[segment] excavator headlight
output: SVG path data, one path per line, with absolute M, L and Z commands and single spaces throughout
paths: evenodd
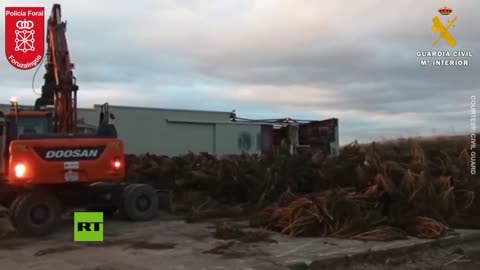
M 21 163 L 18 164 L 14 167 L 15 175 L 17 178 L 23 178 L 25 176 L 27 169 L 25 164 Z

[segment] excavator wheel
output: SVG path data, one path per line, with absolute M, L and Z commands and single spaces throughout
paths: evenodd
M 122 195 L 122 199 L 121 206 L 120 210 L 124 217 L 132 221 L 148 221 L 153 219 L 158 209 L 158 197 L 156 191 L 150 185 L 142 184 L 131 184 L 124 188 Z
M 19 202 L 22 198 L 22 196 L 19 196 L 12 202 L 9 208 L 9 218 L 13 226 L 16 227 L 15 220 L 14 221 L 14 216 L 15 210 Z
M 18 199 L 12 213 L 12 222 L 19 233 L 25 236 L 41 236 L 49 234 L 56 228 L 61 216 L 61 206 L 59 201 L 53 196 L 47 193 L 35 191 L 21 195 Z

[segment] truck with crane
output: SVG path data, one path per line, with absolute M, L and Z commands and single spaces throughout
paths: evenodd
M 230 121 L 240 123 L 257 123 L 261 124 L 261 136 L 260 141 L 262 153 L 268 155 L 274 152 L 278 152 L 282 145 L 287 147 L 291 154 L 304 152 L 319 153 L 325 156 L 335 156 L 339 154 L 340 145 L 339 144 L 339 134 L 338 119 L 334 118 L 326 119 L 321 121 L 315 120 L 302 120 L 289 118 L 289 117 L 277 119 L 252 119 L 237 117 L 235 110 L 230 113 Z
M 134 221 L 146 221 L 154 218 L 158 206 L 157 192 L 150 186 L 143 184 L 130 184 L 125 181 L 124 144 L 117 136 L 115 126 L 110 122 L 115 116 L 109 111 L 108 102 L 102 107 L 97 132 L 93 134 L 76 134 L 77 112 L 77 93 L 79 89 L 73 74 L 74 66 L 71 62 L 66 36 L 66 23 L 61 20 L 61 8 L 59 4 L 54 4 L 47 25 L 47 60 L 41 97 L 37 99 L 33 110 L 23 109 L 16 100 L 11 100 L 11 109 L 8 113 L 0 115 L 0 148 L 1 154 L 0 203 L 8 212 L 11 223 L 19 233 L 29 236 L 37 236 L 49 234 L 54 230 L 64 212 L 74 209 L 81 208 L 110 215 L 118 210 L 128 219 Z

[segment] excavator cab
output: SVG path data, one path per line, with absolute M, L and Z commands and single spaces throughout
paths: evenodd
M 11 109 L 6 115 L 2 112 L 0 112 L 0 153 L 2 153 L 1 158 L 1 170 L 2 174 L 7 175 L 8 173 L 6 169 L 8 164 L 9 151 L 8 147 L 13 139 L 14 140 L 30 136 L 39 136 L 51 133 L 53 129 L 52 120 L 52 112 L 46 111 L 24 110 L 18 106 L 17 100 L 11 100 Z
M 14 98 L 10 101 L 11 105 L 10 111 L 6 115 L 0 112 L 0 147 L 1 159 L 0 172 L 5 175 L 8 175 L 9 146 L 12 141 L 17 140 L 62 137 L 70 135 L 55 133 L 54 126 L 54 119 L 52 111 L 42 110 L 31 110 L 23 109 Z M 114 124 L 109 121 L 116 119 L 110 111 L 108 102 L 102 105 L 99 118 L 99 122 L 96 133 L 92 134 L 72 134 L 71 136 L 77 137 L 103 138 L 119 138 Z
M 47 137 L 57 137 L 62 135 L 55 132 L 54 127 L 54 118 L 52 112 L 43 110 L 24 110 L 19 107 L 18 104 L 12 104 L 12 107 L 10 111 L 7 115 L 1 115 L 2 118 L 0 126 L 6 130 L 5 137 L 7 139 L 6 146 L 11 140 L 18 139 L 25 139 Z M 97 130 L 96 134 L 87 134 L 83 135 L 77 134 L 71 134 L 77 137 L 115 138 L 118 138 L 118 134 L 115 125 L 110 121 L 115 119 L 114 114 L 110 112 L 108 103 L 105 103 L 101 108 Z
M 25 137 L 23 136 L 36 135 L 47 134 L 52 132 L 52 118 L 51 113 L 47 112 L 35 111 L 19 111 L 21 112 L 7 114 L 5 121 L 6 123 L 7 137 L 11 139 Z

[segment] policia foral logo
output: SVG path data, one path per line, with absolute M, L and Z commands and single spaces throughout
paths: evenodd
M 79 242 L 99 242 L 103 241 L 103 212 L 74 212 L 74 241 Z

